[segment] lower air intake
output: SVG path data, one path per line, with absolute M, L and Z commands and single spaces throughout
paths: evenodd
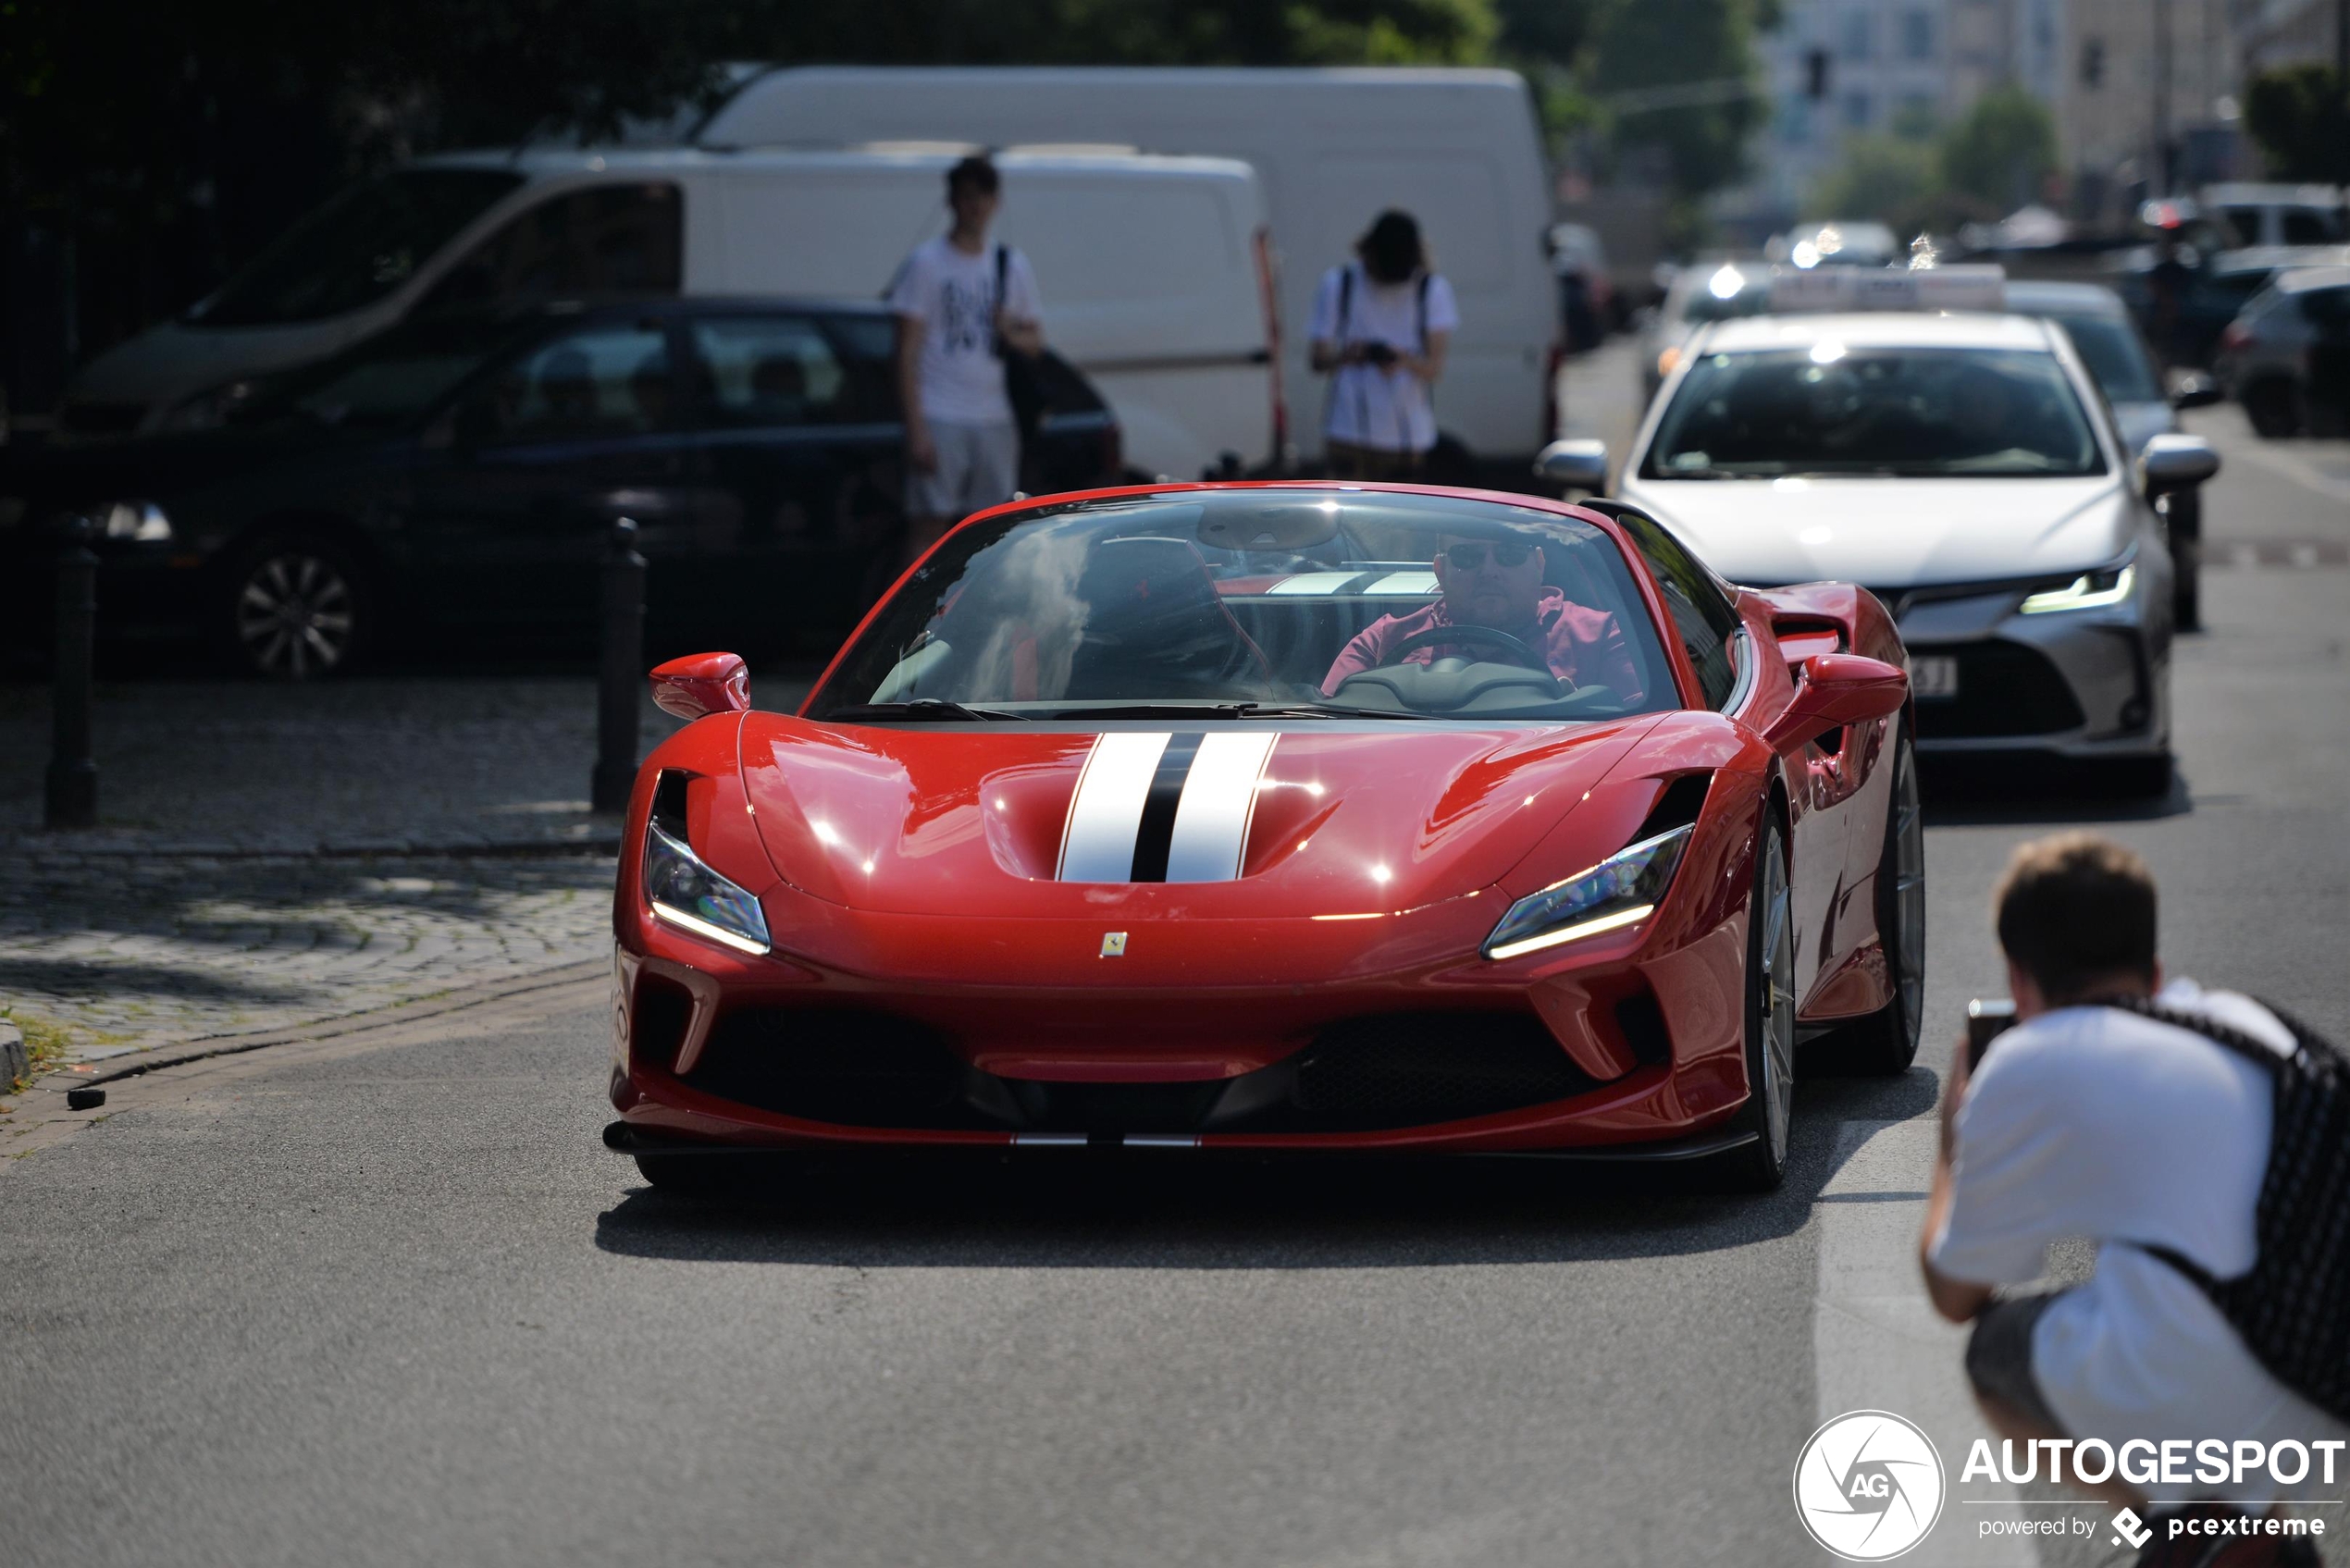
M 1296 1118 L 1327 1130 L 1364 1130 L 1432 1124 L 1503 1112 L 1561 1099 L 1598 1086 L 1576 1068 L 1549 1031 L 1532 1016 L 1494 1013 L 1387 1014 L 1327 1028 L 1299 1059 L 1292 1102 Z

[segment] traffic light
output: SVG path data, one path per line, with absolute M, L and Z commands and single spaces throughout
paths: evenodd
M 1815 101 L 1824 99 L 1828 93 L 1830 82 L 1830 54 L 1824 47 L 1813 47 L 1807 50 L 1805 56 L 1806 95 Z
M 2093 89 L 2100 87 L 2105 72 L 2105 44 L 2101 39 L 2090 38 L 2083 42 L 2080 56 L 2079 75 L 2082 85 Z

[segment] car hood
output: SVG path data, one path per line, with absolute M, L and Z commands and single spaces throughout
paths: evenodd
M 1664 523 L 1724 576 L 1756 586 L 1834 578 L 1880 588 L 1996 580 L 2079 570 L 2110 562 L 2126 549 L 2134 527 L 2131 497 L 2121 477 L 2108 475 L 2084 478 L 1965 480 L 1832 479 L 1626 481 L 1621 495 Z
M 1429 723 L 1173 727 L 1125 724 L 1099 733 L 1044 727 L 827 726 L 775 714 L 748 714 L 739 734 L 741 780 L 775 875 L 814 897 L 868 911 L 1053 919 L 1125 911 L 1154 918 L 1322 918 L 1401 912 L 1492 887 L 1660 721 L 1655 714 L 1596 724 L 1502 729 Z M 1204 880 L 1132 882 L 1130 869 L 1087 881 L 1060 875 L 1071 839 L 1166 838 L 1169 809 L 1193 846 L 1221 846 L 1225 865 Z M 1169 762 L 1159 774 L 1178 804 L 1151 807 L 1117 788 L 1115 759 L 1158 735 L 1203 747 L 1185 773 Z M 1269 743 L 1260 762 L 1249 765 L 1249 749 Z
M 171 321 L 154 327 L 99 354 L 75 375 L 67 394 L 72 402 L 167 406 L 242 377 L 267 373 L 321 359 L 354 340 L 378 323 L 371 318 L 338 318 L 287 327 L 209 327 Z

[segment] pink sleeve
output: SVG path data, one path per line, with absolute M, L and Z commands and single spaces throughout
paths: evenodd
M 1387 629 L 1394 623 L 1392 617 L 1383 617 L 1353 638 L 1335 660 L 1320 688 L 1323 696 L 1332 696 L 1349 676 L 1379 666 Z

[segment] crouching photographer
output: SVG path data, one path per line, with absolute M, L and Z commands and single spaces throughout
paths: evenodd
M 1926 1286 L 1938 1312 L 1973 1326 L 1965 1367 L 1986 1418 L 2021 1455 L 2035 1438 L 2105 1445 L 2210 1439 L 2337 1443 L 2350 1433 L 2350 1072 L 2333 1047 L 2251 997 L 2163 979 L 2157 955 L 2157 890 L 2146 866 L 2127 849 L 2088 833 L 2066 833 L 2021 846 L 1996 893 L 1997 932 L 2007 963 L 2015 1025 L 1979 1051 L 1959 1050 L 1941 1097 L 1941 1140 L 1921 1251 Z M 2206 1526 L 2341 1490 L 2313 1466 L 2298 1487 L 2264 1472 L 2164 1487 L 2065 1469 L 2063 1478 L 2112 1504 L 2152 1514 L 2142 1565 L 2317 1563 L 2307 1537 L 2211 1534 Z M 2040 1278 L 2049 1243 L 2076 1236 L 2096 1241 L 2096 1267 L 2087 1281 L 2055 1291 L 2001 1292 Z M 2326 1509 L 2325 1529 L 2350 1526 Z

